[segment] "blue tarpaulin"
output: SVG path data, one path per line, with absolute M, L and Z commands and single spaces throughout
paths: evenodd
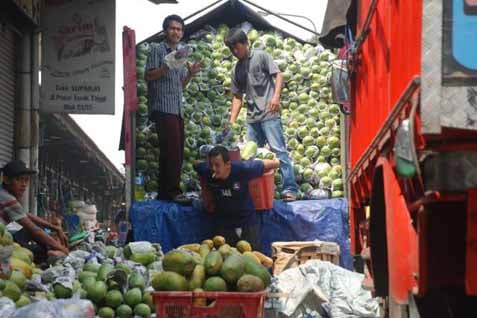
M 273 209 L 258 212 L 261 225 L 262 252 L 271 255 L 271 243 L 278 241 L 308 241 L 317 240 L 335 242 L 340 245 L 340 263 L 344 268 L 352 269 L 352 259 L 350 252 L 348 216 L 348 207 L 346 199 L 332 199 L 328 200 L 315 200 L 297 201 L 290 203 L 285 203 L 281 201 L 274 201 Z M 182 206 L 174 203 L 153 200 L 142 202 L 137 202 L 132 206 L 129 214 L 133 229 L 134 241 L 148 241 L 160 243 L 165 252 L 183 244 L 199 242 L 214 235 L 212 225 L 212 215 L 192 206 Z

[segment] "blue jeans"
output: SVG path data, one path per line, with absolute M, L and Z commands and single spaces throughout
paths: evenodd
M 283 189 L 282 194 L 288 192 L 297 193 L 298 187 L 295 179 L 294 170 L 286 148 L 286 145 L 283 133 L 281 120 L 280 118 L 268 120 L 261 122 L 251 123 L 247 124 L 247 140 L 256 142 L 259 147 L 263 147 L 267 143 L 280 161 L 280 171 L 283 181 Z

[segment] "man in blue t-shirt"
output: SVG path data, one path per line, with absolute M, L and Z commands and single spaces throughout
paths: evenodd
M 208 162 L 196 162 L 194 166 L 199 175 L 206 178 L 207 184 L 213 195 L 214 199 L 216 218 L 216 234 L 224 236 L 227 242 L 233 246 L 240 240 L 245 240 L 249 242 L 254 249 L 260 249 L 260 244 L 259 235 L 260 231 L 259 224 L 254 206 L 249 191 L 248 183 L 252 179 L 259 177 L 269 170 L 278 168 L 280 164 L 278 159 L 270 160 L 230 161 L 228 150 L 222 146 L 216 146 L 208 153 Z

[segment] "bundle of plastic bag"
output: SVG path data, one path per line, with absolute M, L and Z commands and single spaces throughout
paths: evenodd
M 170 53 L 166 55 L 164 59 L 165 63 L 169 69 L 177 69 L 183 67 L 187 61 L 188 56 L 192 52 L 192 48 L 190 46 L 186 45 L 182 46 L 176 50 L 174 50 Z
M 11 316 L 9 318 L 95 318 L 95 312 L 93 304 L 89 300 L 75 299 L 58 299 L 60 300 L 50 301 L 42 300 L 19 309 Z M 3 314 L 1 317 L 4 318 Z

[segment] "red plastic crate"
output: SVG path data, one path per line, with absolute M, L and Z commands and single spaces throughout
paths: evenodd
M 260 177 L 252 180 L 249 183 L 249 191 L 256 210 L 265 210 L 272 209 L 275 189 L 274 176 L 274 169 L 266 173 Z
M 272 170 L 259 177 L 249 181 L 249 190 L 254 206 L 256 210 L 267 210 L 273 208 L 273 203 L 275 187 L 274 180 L 274 171 Z M 213 197 L 212 193 L 208 187 L 206 181 L 205 177 L 200 177 L 200 183 L 202 191 L 203 204 L 206 210 L 211 213 L 215 211 L 215 206 L 213 201 Z
M 156 308 L 156 315 L 161 318 L 264 318 L 264 308 L 265 292 L 243 293 L 235 292 L 152 292 L 153 302 Z M 207 306 L 193 304 L 196 299 L 205 299 Z

